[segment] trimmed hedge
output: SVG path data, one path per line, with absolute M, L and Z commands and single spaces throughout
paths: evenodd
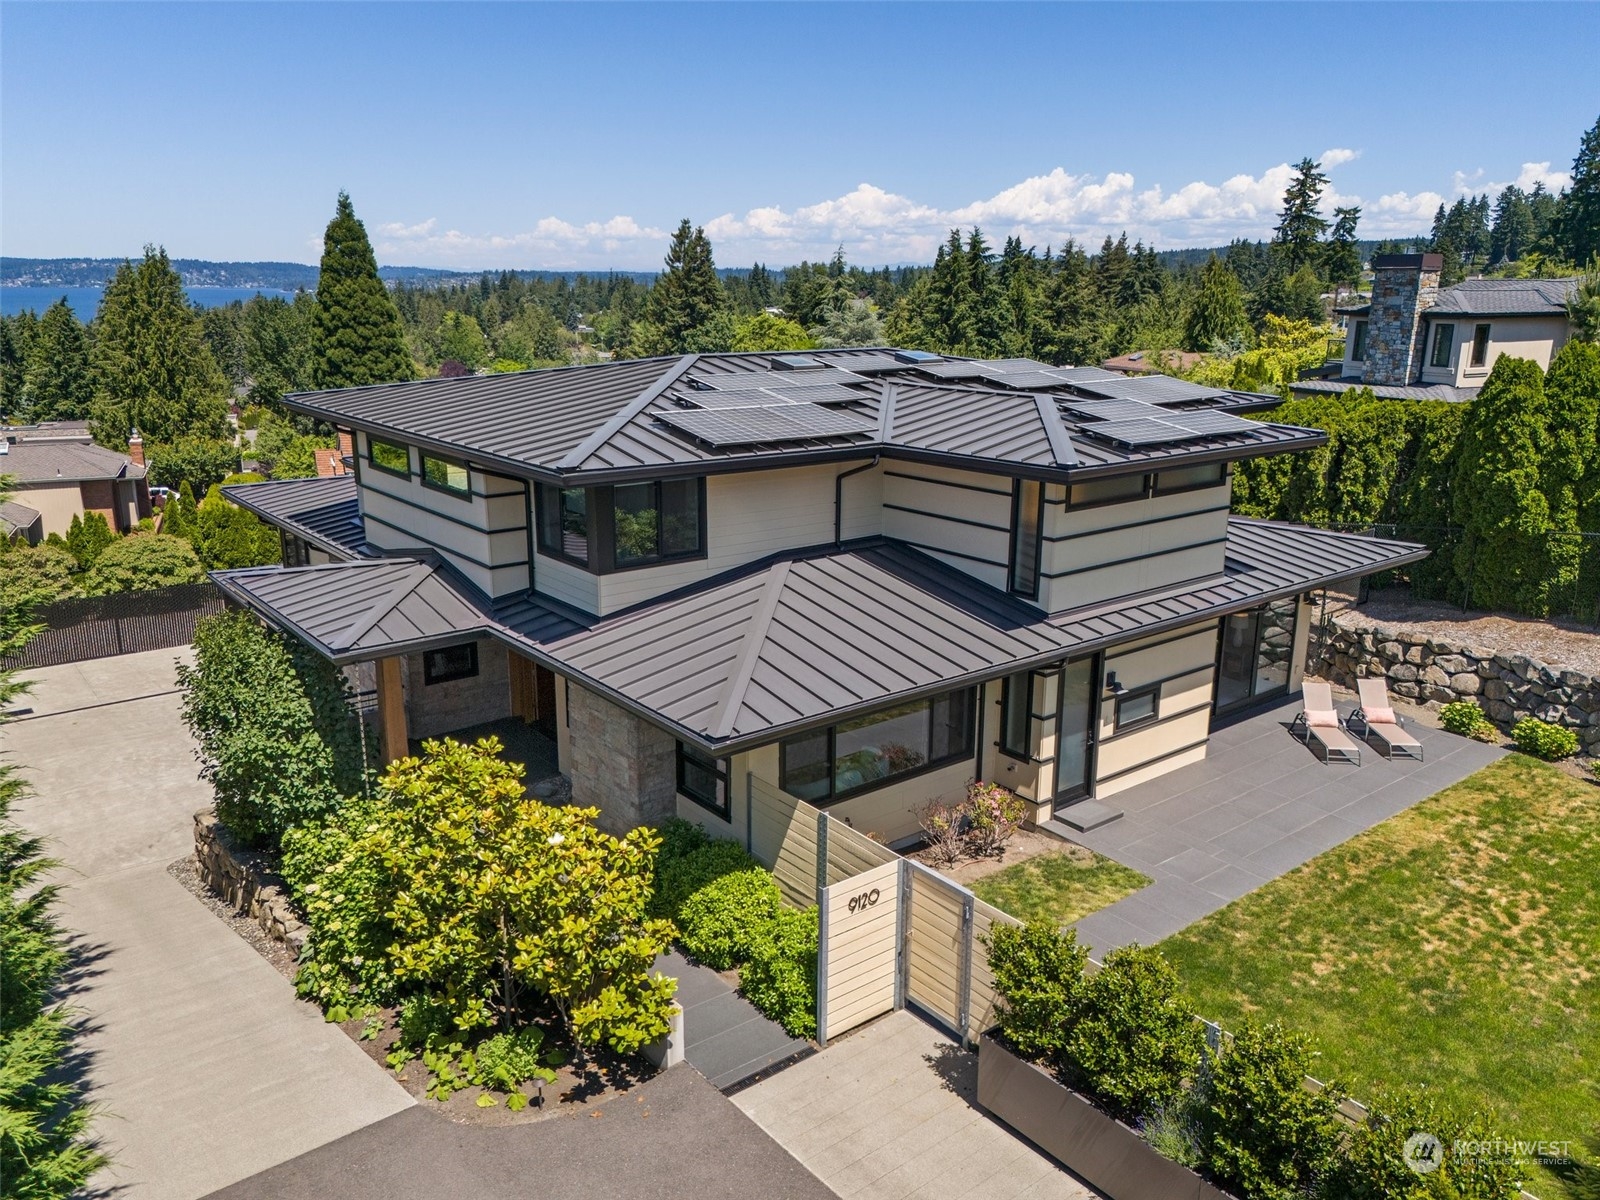
M 741 993 L 760 1011 L 783 1026 L 792 1037 L 816 1037 L 818 939 L 819 935 L 818 910 L 814 907 L 805 910 L 781 909 L 758 932 L 750 948 L 750 958 L 741 971 Z
M 759 867 L 720 876 L 691 894 L 681 905 L 676 922 L 680 932 L 680 943 L 692 956 L 716 970 L 728 970 L 749 959 L 754 942 L 764 935 L 765 929 L 777 916 L 781 905 L 781 893 L 771 873 Z

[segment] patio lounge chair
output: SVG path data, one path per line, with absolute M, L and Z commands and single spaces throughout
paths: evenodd
M 1360 733 L 1364 740 L 1375 740 L 1381 752 L 1391 759 L 1399 755 L 1422 761 L 1424 754 L 1422 744 L 1402 728 L 1401 718 L 1394 710 L 1387 691 L 1386 681 L 1381 677 L 1367 677 L 1357 680 L 1360 703 L 1349 719 L 1352 729 Z M 1361 727 L 1356 730 L 1357 721 Z
M 1325 763 L 1342 762 L 1360 765 L 1361 745 L 1345 733 L 1333 702 L 1331 687 L 1327 682 L 1307 678 L 1302 683 L 1303 708 L 1290 725 L 1292 731 L 1310 746 L 1314 741 L 1320 749 L 1320 756 Z

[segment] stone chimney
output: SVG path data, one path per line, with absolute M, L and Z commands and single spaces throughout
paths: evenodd
M 1374 278 L 1366 347 L 1366 362 L 1361 381 L 1367 384 L 1397 386 L 1413 384 L 1419 376 L 1424 352 L 1425 328 L 1422 315 L 1437 302 L 1443 257 L 1439 254 L 1377 255 L 1372 262 Z
M 136 428 L 132 432 L 129 439 L 128 450 L 129 457 L 133 463 L 141 467 L 146 465 L 142 438 Z

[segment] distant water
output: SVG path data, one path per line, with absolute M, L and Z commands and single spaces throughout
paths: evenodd
M 86 322 L 95 315 L 104 291 L 104 287 L 66 287 L 2 286 L 0 290 L 0 313 L 9 316 L 30 308 L 41 314 L 48 307 L 64 297 L 79 319 Z M 292 299 L 294 293 L 278 289 L 211 286 L 197 286 L 184 289 L 190 300 L 204 307 L 213 307 L 246 300 L 258 294 Z

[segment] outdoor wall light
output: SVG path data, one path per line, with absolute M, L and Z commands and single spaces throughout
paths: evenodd
M 1115 671 L 1111 671 L 1106 674 L 1105 687 L 1114 695 L 1119 696 L 1124 694 L 1128 691 L 1127 687 L 1119 682 Z

